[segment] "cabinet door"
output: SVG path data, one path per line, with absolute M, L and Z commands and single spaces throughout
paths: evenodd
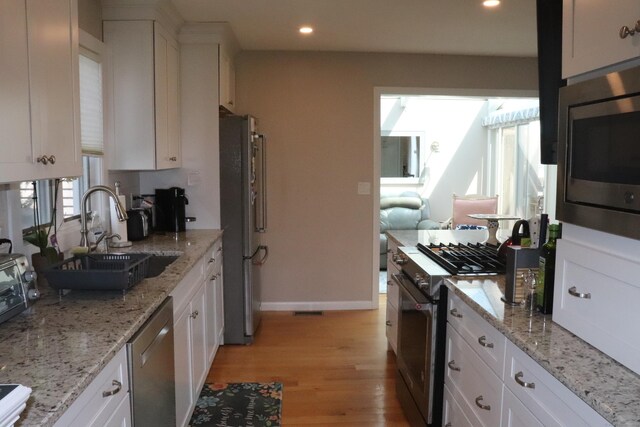
M 224 319 L 224 281 L 223 272 L 222 268 L 220 268 L 216 282 L 216 291 L 215 310 L 217 338 L 218 347 L 219 346 L 224 344 L 224 330 L 225 326 Z
M 155 147 L 156 135 L 154 93 L 155 89 L 154 76 L 154 34 L 153 21 L 103 21 L 103 39 L 111 50 L 111 67 L 113 83 L 113 105 L 114 143 L 109 147 L 110 159 L 110 168 L 116 170 L 148 170 L 155 169 Z
M 194 402 L 192 364 L 191 314 L 191 308 L 188 304 L 174 322 L 175 370 L 176 415 L 177 425 L 181 427 L 186 426 L 190 419 L 192 405 Z
M 216 353 L 218 345 L 218 341 L 216 319 L 216 303 L 217 273 L 211 273 L 209 278 L 205 279 L 206 318 L 207 356 L 208 365 L 210 365 Z
M 155 80 L 155 97 L 156 163 L 157 169 L 173 168 L 179 166 L 179 137 L 178 114 L 178 80 L 179 56 L 177 44 L 166 30 L 157 22 L 154 24 Z
M 220 98 L 219 102 L 221 106 L 232 112 L 235 110 L 235 68 L 231 57 L 224 47 L 225 46 L 220 45 L 219 52 L 219 94 Z
M 0 123 L 2 130 L 0 145 L 0 182 L 5 182 L 81 175 L 82 169 L 79 137 L 78 36 L 76 0 L 52 0 L 48 2 L 40 2 L 33 0 L 11 0 L 2 2 L 0 6 L 0 44 L 2 51 L 0 62 Z M 36 161 L 46 155 L 46 164 Z
M 625 25 L 633 29 L 640 17 L 640 4 L 635 0 L 616 0 L 615 5 L 606 0 L 564 0 L 563 7 L 563 77 L 570 77 L 620 62 L 640 55 L 640 46 L 639 35 L 631 36 L 621 39 L 619 34 L 621 27 Z
M 523 403 L 519 401 L 509 389 L 505 386 L 503 397 L 502 420 L 502 427 L 543 427 L 543 424 L 527 409 Z
M 191 306 L 192 353 L 194 388 L 193 392 L 195 396 L 199 396 L 200 388 L 203 384 L 209 368 L 207 354 L 206 318 L 206 310 L 205 287 L 203 282 L 202 284 L 192 299 Z
M 19 179 L 25 167 L 32 167 L 32 156 L 30 126 L 28 57 L 27 48 L 27 26 L 25 0 L 3 0 L 0 4 L 0 57 L 0 111 L 0 164 L 0 182 L 9 182 Z
M 132 427 L 132 419 L 130 401 L 130 397 L 128 393 L 122 400 L 111 416 L 101 427 Z
M 38 168 L 34 177 L 38 179 L 82 175 L 79 129 L 78 34 L 77 17 L 77 5 L 75 0 L 52 0 L 45 2 L 34 0 L 27 0 L 28 39 L 32 142 L 35 157 L 48 156 L 49 163 Z

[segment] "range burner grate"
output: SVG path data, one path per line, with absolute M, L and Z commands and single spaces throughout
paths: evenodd
M 492 275 L 505 273 L 506 269 L 506 265 L 498 257 L 497 246 L 489 244 L 484 244 L 480 243 L 474 244 L 431 244 L 427 246 L 419 243 L 417 246 L 420 251 L 437 263 L 448 272 L 455 275 Z

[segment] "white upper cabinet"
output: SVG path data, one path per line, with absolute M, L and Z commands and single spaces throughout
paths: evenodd
M 219 101 L 220 105 L 231 112 L 235 112 L 235 65 L 232 55 L 229 50 L 224 44 L 219 44 Z
M 3 0 L 0 5 L 0 83 L 0 182 L 7 182 L 81 175 L 82 171 L 79 130 L 78 41 L 77 8 L 76 0 L 54 0 L 43 2 L 32 0 Z
M 134 20 L 132 21 L 107 21 L 103 23 L 104 41 L 112 50 L 112 64 L 114 119 L 114 142 L 110 148 L 110 168 L 116 170 L 151 170 L 181 167 L 179 108 L 179 49 L 177 43 L 170 33 L 156 21 L 148 20 Z
M 606 0 L 563 0 L 563 47 L 562 74 L 564 78 L 571 77 L 624 61 L 635 58 L 640 56 L 640 31 L 635 32 L 636 25 L 640 19 L 640 3 L 636 0 L 617 0 L 613 2 Z M 636 33 L 622 38 L 621 32 L 624 25 Z

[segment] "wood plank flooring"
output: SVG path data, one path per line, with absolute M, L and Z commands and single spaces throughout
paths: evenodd
M 395 357 L 392 351 L 387 351 L 385 332 L 385 295 L 381 294 L 379 310 L 345 311 L 329 311 L 320 316 L 295 316 L 290 312 L 265 312 L 255 341 L 251 346 L 227 345 L 220 347 L 206 382 L 268 382 L 275 381 L 283 383 L 283 426 L 409 426 L 395 395 Z

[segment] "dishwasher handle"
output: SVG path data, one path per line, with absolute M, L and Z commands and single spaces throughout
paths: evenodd
M 149 345 L 140 355 L 140 366 L 144 366 L 153 353 L 154 349 L 163 341 L 169 332 L 172 326 L 168 320 Z

